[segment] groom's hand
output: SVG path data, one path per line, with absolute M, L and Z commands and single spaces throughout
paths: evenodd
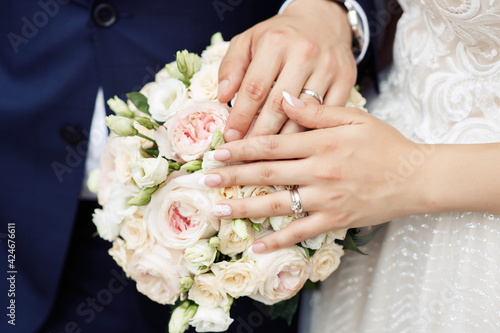
M 294 126 L 289 122 L 284 126 L 288 119 L 282 108 L 282 97 L 281 92 L 285 90 L 307 102 L 319 102 L 313 97 L 300 93 L 303 88 L 314 91 L 323 97 L 325 104 L 343 106 L 356 79 L 356 64 L 351 50 L 352 34 L 345 10 L 336 2 L 324 0 L 294 0 L 281 15 L 277 15 L 255 26 L 232 39 L 229 49 L 222 62 L 219 72 L 219 81 L 218 100 L 224 103 L 228 102 L 238 93 L 236 102 L 231 112 L 224 133 L 227 142 L 243 138 L 247 133 L 258 111 L 262 107 L 261 111 L 249 133 L 249 137 L 294 131 Z

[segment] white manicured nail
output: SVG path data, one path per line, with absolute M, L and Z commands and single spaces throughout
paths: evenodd
M 211 208 L 211 214 L 218 217 L 230 216 L 232 214 L 232 210 L 230 206 L 228 205 L 217 205 Z
M 295 107 L 294 103 L 293 102 L 290 94 L 285 91 L 282 91 L 282 94 L 285 99 L 287 103 Z

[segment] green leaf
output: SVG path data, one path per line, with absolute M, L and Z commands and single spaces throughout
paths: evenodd
M 361 251 L 357 246 L 363 246 L 367 244 L 374 237 L 381 227 L 379 227 L 368 235 L 360 236 L 356 235 L 361 231 L 355 228 L 348 229 L 344 240 L 336 240 L 335 242 L 340 245 L 342 245 L 344 250 L 350 250 L 354 251 L 363 255 L 368 255 Z
M 375 236 L 382 227 L 383 226 L 379 226 L 379 227 L 369 234 L 362 236 L 354 235 L 353 237 L 354 241 L 357 246 L 363 246 L 369 243 Z
M 155 148 L 140 148 L 147 154 L 155 158 L 157 158 L 159 155 L 159 149 Z
M 133 103 L 138 110 L 146 114 L 151 115 L 149 111 L 149 105 L 146 96 L 145 96 L 139 92 L 133 92 L 126 94 L 127 98 Z
M 304 289 L 310 291 L 318 290 L 319 288 L 319 282 L 312 282 L 312 281 L 308 279 L 304 285 Z
M 298 294 L 288 300 L 282 301 L 273 305 L 269 306 L 270 311 L 272 320 L 276 319 L 280 317 L 286 320 L 289 326 L 291 325 L 294 316 L 298 308 L 299 300 L 300 296 Z

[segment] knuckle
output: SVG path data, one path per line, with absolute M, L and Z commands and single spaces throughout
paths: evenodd
M 251 81 L 244 85 L 244 93 L 252 100 L 256 102 L 262 102 L 263 100 L 266 96 L 266 92 L 262 83 L 257 81 Z
M 259 177 L 261 182 L 265 182 L 268 181 L 273 178 L 275 172 L 274 171 L 272 168 L 266 165 L 264 165 L 260 167 L 259 173 Z
M 268 242 L 267 246 L 266 246 L 269 250 L 274 251 L 279 250 L 281 247 L 278 241 L 274 239 L 270 239 Z
M 270 108 L 273 113 L 279 115 L 280 117 L 282 116 L 286 116 L 286 115 L 283 109 L 282 104 L 283 99 L 280 95 L 273 97 L 270 102 Z
M 303 58 L 307 60 L 316 57 L 320 52 L 320 46 L 316 42 L 308 40 L 303 40 L 299 42 L 298 50 L 300 50 L 300 54 Z
M 271 154 L 278 150 L 279 150 L 280 145 L 279 142 L 278 137 L 274 136 L 268 136 L 266 137 L 262 137 L 263 141 L 263 148 L 264 150 L 267 154 Z
M 314 113 L 313 120 L 314 127 L 317 128 L 321 127 L 321 124 L 323 121 L 327 111 L 327 109 L 325 105 L 317 105 Z
M 279 45 L 285 43 L 287 40 L 288 33 L 287 29 L 283 28 L 281 28 L 271 31 L 267 32 L 265 36 L 265 41 L 271 45 Z
M 305 234 L 305 233 L 302 229 L 296 228 L 297 229 L 293 230 L 291 236 L 295 243 L 297 243 L 302 241 L 306 239 Z
M 270 204 L 271 210 L 274 215 L 282 215 L 284 206 L 279 200 L 271 200 Z

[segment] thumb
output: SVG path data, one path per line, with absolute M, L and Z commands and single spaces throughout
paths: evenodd
M 317 129 L 342 126 L 354 124 L 362 122 L 363 117 L 366 116 L 366 112 L 356 108 L 351 108 L 321 105 L 314 103 L 305 103 L 285 91 L 282 92 L 284 98 L 282 104 L 283 109 L 289 118 L 300 125 L 312 129 Z
M 218 74 L 218 83 L 219 81 L 217 96 L 219 102 L 226 103 L 231 100 L 239 89 L 251 61 L 251 35 L 244 33 L 234 37 L 231 41 L 228 49 L 221 63 Z

